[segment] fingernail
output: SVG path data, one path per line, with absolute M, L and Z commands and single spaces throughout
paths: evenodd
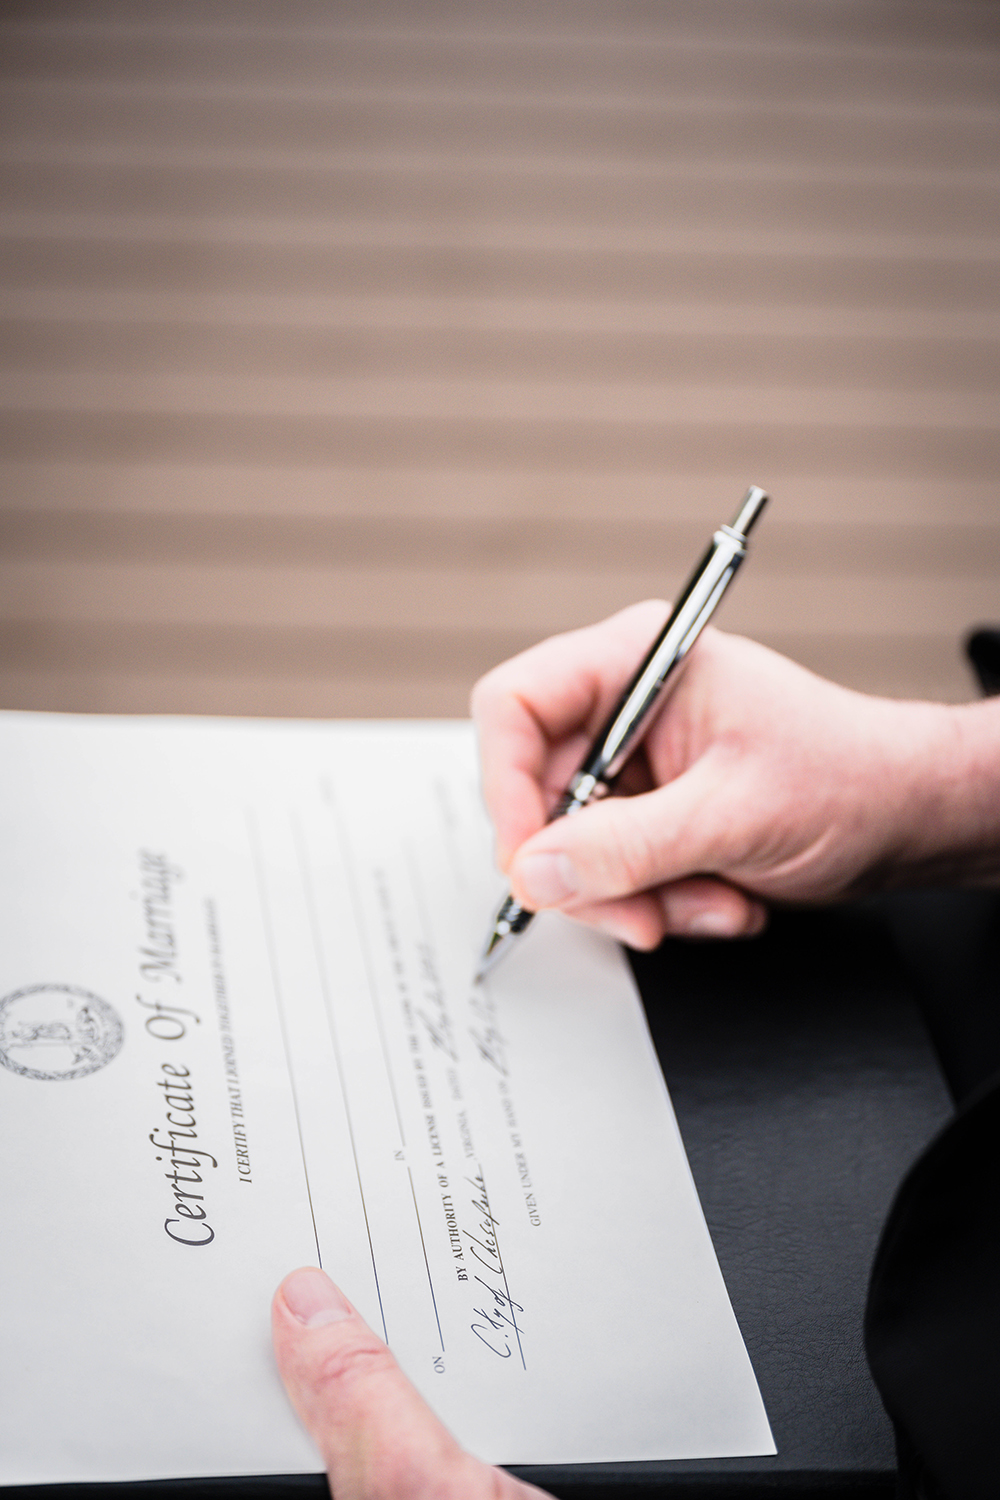
M 543 907 L 556 906 L 578 892 L 579 884 L 576 872 L 568 856 L 563 853 L 533 853 L 525 856 L 516 863 L 517 884 L 529 907 Z
M 353 1310 L 343 1295 L 326 1274 L 317 1268 L 305 1268 L 290 1275 L 283 1284 L 282 1295 L 286 1305 L 295 1318 L 305 1326 L 311 1328 L 343 1320 L 353 1315 Z
M 691 913 L 687 918 L 683 929 L 689 936 L 720 937 L 729 937 L 734 935 L 734 927 L 731 917 L 725 913 L 714 909 L 704 909 Z
M 705 897 L 691 892 L 676 890 L 668 893 L 664 899 L 664 912 L 668 932 L 676 936 L 709 937 L 716 938 L 734 936 L 738 929 L 733 919 L 733 913 L 722 907 L 705 904 Z

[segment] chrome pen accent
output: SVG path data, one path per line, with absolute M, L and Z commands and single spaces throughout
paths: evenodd
M 611 792 L 617 777 L 651 725 L 666 696 L 667 683 L 694 644 L 746 555 L 746 538 L 769 499 L 765 491 L 756 486 L 750 486 L 732 523 L 715 531 L 710 546 L 687 583 L 661 631 L 615 705 L 584 760 L 549 817 L 549 822 L 575 813 Z M 530 923 L 534 914 L 508 894 L 497 914 L 476 973 L 477 982 L 500 958 Z

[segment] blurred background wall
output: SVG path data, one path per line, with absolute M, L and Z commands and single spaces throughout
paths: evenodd
M 772 490 L 774 504 L 722 619 L 848 684 L 886 693 L 960 699 L 974 694 L 958 645 L 968 625 L 1000 618 L 1000 6 L 867 0 L 363 0 L 7 0 L 0 13 L 0 480 L 0 707 L 312 715 L 462 715 L 473 678 L 518 647 L 647 595 L 668 595 L 752 479 Z

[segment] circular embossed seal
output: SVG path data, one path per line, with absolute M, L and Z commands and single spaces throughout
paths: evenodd
M 0 1063 L 11 1071 L 33 1079 L 62 1080 L 78 1078 L 97 1071 L 113 1059 L 121 1047 L 124 1034 L 122 1022 L 113 1007 L 99 997 L 78 987 L 61 984 L 40 984 L 20 989 L 0 1000 Z

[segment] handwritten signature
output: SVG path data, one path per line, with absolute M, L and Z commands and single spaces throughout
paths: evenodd
M 421 983 L 425 1001 L 429 1009 L 421 1009 L 416 1012 L 424 1026 L 432 1046 L 444 1052 L 453 1063 L 459 1060 L 452 1032 L 452 1025 L 442 984 L 438 974 L 432 949 L 426 942 L 418 942 L 417 947 Z
M 486 995 L 470 997 L 469 1005 L 478 1023 L 468 1030 L 480 1057 L 503 1077 L 507 1077 L 506 1042 L 497 1023 L 495 1004 Z
M 473 1189 L 471 1207 L 479 1219 L 474 1232 L 462 1229 L 469 1246 L 469 1254 L 487 1274 L 476 1273 L 474 1278 L 484 1290 L 483 1306 L 473 1307 L 474 1319 L 470 1326 L 472 1333 L 499 1358 L 510 1358 L 516 1349 L 522 1364 L 526 1368 L 522 1339 L 523 1330 L 516 1319 L 525 1309 L 510 1296 L 497 1233 L 499 1222 L 492 1212 L 481 1166 L 475 1176 L 465 1178 Z

